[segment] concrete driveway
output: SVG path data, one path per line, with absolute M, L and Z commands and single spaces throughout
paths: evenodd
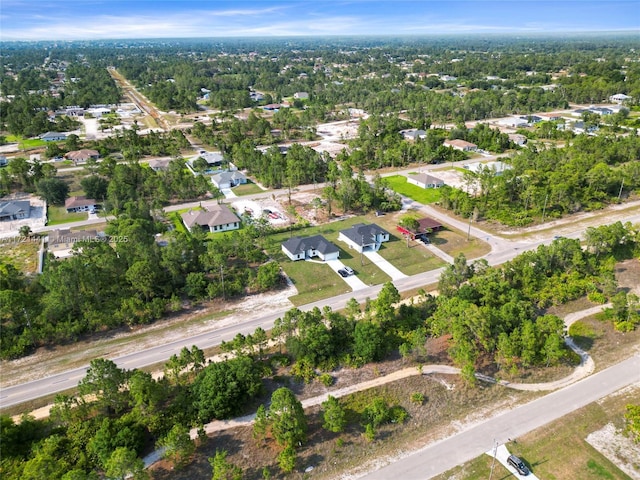
M 369 259 L 379 268 L 389 275 L 394 281 L 400 279 L 408 277 L 400 271 L 376 252 L 370 251 L 365 251 L 364 255 Z
M 486 454 L 492 457 L 495 455 L 496 460 L 500 462 L 504 467 L 512 473 L 514 477 L 519 479 L 534 480 L 539 480 L 532 472 L 526 476 L 520 475 L 512 466 L 507 463 L 507 459 L 510 455 L 510 453 L 504 444 L 497 446 L 497 449 L 492 449 L 486 452 Z
M 329 260 L 324 262 L 332 268 L 336 273 L 338 275 L 351 287 L 353 291 L 359 290 L 369 287 L 365 283 L 360 280 L 356 275 L 352 275 L 347 277 L 341 277 L 337 270 L 344 268 L 346 266 L 339 260 Z

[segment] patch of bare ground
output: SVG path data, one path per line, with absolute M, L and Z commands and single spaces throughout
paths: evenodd
M 606 457 L 620 469 L 632 478 L 640 478 L 640 445 L 634 443 L 630 437 L 626 435 L 612 423 L 609 423 L 602 428 L 589 434 L 586 438 L 587 442 Z
M 246 426 L 217 432 L 199 448 L 191 465 L 180 471 L 175 471 L 166 463 L 160 462 L 152 467 L 152 478 L 156 480 L 194 480 L 211 478 L 211 468 L 207 460 L 218 449 L 227 450 L 229 461 L 243 468 L 243 478 L 250 480 L 262 478 L 263 467 L 267 467 L 274 478 L 288 478 L 292 479 L 315 478 L 319 479 L 350 478 L 345 472 L 363 472 L 408 454 L 431 442 L 443 438 L 484 419 L 501 410 L 510 408 L 532 397 L 531 393 L 515 392 L 496 386 L 467 387 L 456 375 L 416 375 L 372 389 L 350 395 L 340 400 L 346 408 L 350 422 L 344 433 L 336 434 L 324 430 L 320 406 L 309 408 L 306 412 L 309 425 L 308 443 L 298 450 L 296 470 L 286 477 L 279 470 L 276 459 L 280 449 L 271 438 L 264 442 L 253 439 L 252 428 Z M 409 419 L 403 425 L 391 424 L 378 428 L 374 442 L 365 440 L 358 416 L 362 408 L 376 396 L 383 396 L 389 404 L 403 406 L 409 414 Z M 421 392 L 426 400 L 421 404 L 412 403 L 411 394 Z M 357 377 L 376 375 L 375 366 L 362 373 L 353 372 Z M 310 392 L 303 392 L 300 397 L 310 396 Z M 306 468 L 313 466 L 313 470 L 305 473 Z M 312 383 L 311 390 L 319 388 Z

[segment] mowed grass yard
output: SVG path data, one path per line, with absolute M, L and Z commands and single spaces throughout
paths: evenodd
M 253 195 L 255 194 L 264 193 L 264 190 L 250 180 L 248 180 L 246 184 L 242 184 L 235 187 L 231 190 L 238 196 Z
M 583 480 L 632 480 L 623 472 L 613 463 L 584 440 L 589 434 L 602 428 L 610 422 L 618 428 L 622 428 L 625 405 L 637 402 L 640 390 L 637 386 L 626 390 L 621 394 L 615 394 L 581 408 L 557 421 L 553 422 L 507 444 L 509 451 L 523 459 L 538 478 L 548 480 L 578 479 Z M 454 478 L 461 480 L 484 480 L 489 478 L 493 459 L 488 455 L 483 455 L 436 478 L 438 480 Z M 496 461 L 493 478 L 498 479 L 513 478 L 509 472 Z
M 393 176 L 385 177 L 384 179 L 394 191 L 415 201 L 426 205 L 439 201 L 441 197 L 440 190 L 435 188 L 427 189 L 422 188 L 407 182 L 407 177 L 400 175 L 395 175 Z
M 67 212 L 64 206 L 54 206 L 48 205 L 47 216 L 48 218 L 47 225 L 50 226 L 73 222 L 85 220 L 88 218 L 88 214 L 85 212 L 81 212 L 67 213 Z
M 413 241 L 408 249 L 405 240 L 395 234 L 395 224 L 387 224 L 386 218 L 368 214 L 322 225 L 310 227 L 292 232 L 294 236 L 305 237 L 320 234 L 340 248 L 340 260 L 355 271 L 358 278 L 368 285 L 382 284 L 390 280 L 389 276 L 375 265 L 365 256 L 361 256 L 359 252 L 351 249 L 343 242 L 337 240 L 340 231 L 359 223 L 376 223 L 390 232 L 390 241 L 384 243 L 378 253 L 405 274 L 411 275 L 435 269 L 445 265 L 440 259 L 434 256 L 425 248 Z M 272 257 L 278 260 L 284 270 L 298 288 L 299 294 L 289 299 L 297 305 L 315 301 L 351 291 L 338 274 L 325 265 L 302 261 L 292 262 L 281 250 L 281 244 L 292 236 L 289 231 L 268 236 L 267 249 Z

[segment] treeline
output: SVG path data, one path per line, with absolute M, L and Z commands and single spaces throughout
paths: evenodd
M 524 149 L 507 161 L 513 167 L 498 175 L 489 167 L 477 173 L 465 173 L 466 191 L 445 187 L 441 191 L 441 203 L 443 207 L 463 216 L 496 220 L 507 225 L 520 226 L 529 224 L 534 221 L 560 217 L 567 214 L 601 208 L 622 198 L 626 198 L 640 187 L 640 136 L 612 137 L 579 135 L 565 148 L 550 148 L 542 150 Z
M 552 365 L 572 359 L 563 342 L 564 328 L 562 320 L 545 312 L 546 307 L 596 293 L 606 298 L 617 294 L 612 259 L 637 254 L 640 243 L 638 231 L 630 226 L 613 225 L 592 230 L 589 251 L 583 251 L 578 240 L 562 239 L 519 256 L 497 269 L 480 260 L 469 265 L 462 254 L 441 274 L 438 298 L 421 291 L 411 304 L 397 305 L 401 297 L 391 282 L 385 284 L 376 298 L 361 305 L 353 298 L 342 312 L 315 308 L 307 313 L 294 308 L 276 321 L 270 336 L 275 345 L 270 347 L 267 332 L 260 328 L 248 335 L 239 334 L 220 348 L 232 358 L 206 365 L 203 352 L 195 346 L 171 357 L 164 367 L 164 376 L 156 381 L 148 372 L 123 370 L 107 359 L 93 360 L 77 391 L 84 399 L 58 395 L 49 420 L 37 421 L 26 417 L 17 425 L 7 417 L 0 417 L 1 436 L 7 441 L 0 466 L 6 479 L 33 478 L 46 466 L 47 479 L 98 478 L 100 474 L 144 476 L 141 457 L 156 445 L 166 448 L 164 455 L 177 469 L 189 463 L 197 446 L 206 440 L 202 425 L 214 419 L 223 419 L 247 413 L 249 406 L 265 393 L 263 380 L 276 374 L 282 366 L 291 364 L 289 372 L 302 381 L 318 380 L 328 386 L 332 383 L 331 371 L 341 365 L 356 367 L 381 360 L 397 349 L 404 359 L 422 363 L 428 361 L 427 338 L 441 336 L 449 341 L 449 355 L 469 383 L 475 383 L 475 374 L 480 365 L 496 365 L 504 375 L 514 375 L 523 369 Z M 288 388 L 278 388 L 271 396 L 269 407 L 259 406 L 253 430 L 255 441 L 264 446 L 270 437 L 275 441 L 279 468 L 286 473 L 295 468 L 296 450 L 308 439 L 308 426 L 302 406 Z M 403 423 L 408 413 L 375 397 L 356 414 L 348 414 L 333 396 L 322 404 L 323 429 L 341 433 L 349 423 L 357 422 L 366 439 L 374 440 L 377 428 L 385 422 Z M 224 472 L 240 475 L 243 469 L 228 462 L 221 450 L 210 461 L 214 474 Z M 191 440 L 189 429 L 198 428 L 198 440 Z M 637 319 L 638 304 L 630 305 Z
M 169 233 L 166 247 L 160 247 L 155 240 L 155 234 L 164 230 L 164 226 L 150 218 L 148 203 L 130 201 L 123 206 L 117 219 L 109 222 L 104 241 L 80 242 L 74 245 L 74 255 L 66 259 L 47 258 L 42 275 L 28 279 L 9 263 L 2 263 L 2 278 L 0 282 L 1 358 L 14 358 L 30 353 L 37 347 L 74 341 L 84 335 L 118 327 L 149 323 L 161 318 L 169 312 L 181 310 L 184 298 L 194 300 L 235 297 L 271 289 L 280 285 L 281 277 L 277 264 L 270 263 L 257 243 L 259 232 L 251 227 L 207 240 L 204 233 L 195 232 L 191 234 L 174 231 Z
M 50 83 L 55 77 L 55 72 L 47 71 L 48 77 L 39 69 L 31 65 L 23 67 L 27 70 L 18 73 L 16 78 L 5 73 L 1 78 L 0 89 L 4 95 L 13 95 L 10 101 L 0 101 L 0 129 L 16 135 L 31 137 L 50 131 L 67 131 L 77 129 L 80 124 L 74 119 L 64 116 L 57 117 L 52 121 L 49 116 L 49 111 L 55 111 L 61 107 L 77 105 L 85 108 L 92 104 L 116 104 L 120 102 L 121 92 L 105 68 L 95 68 L 77 63 L 72 63 L 67 67 L 65 82 L 54 97 L 49 89 Z

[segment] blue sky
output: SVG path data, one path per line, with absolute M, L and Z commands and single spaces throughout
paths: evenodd
M 378 35 L 409 35 L 490 33 L 511 34 L 622 31 L 640 33 L 640 1 L 516 0 L 489 1 L 425 0 L 264 0 L 260 1 L 178 0 L 0 0 L 0 40 L 50 40 L 202 37 L 263 36 Z

